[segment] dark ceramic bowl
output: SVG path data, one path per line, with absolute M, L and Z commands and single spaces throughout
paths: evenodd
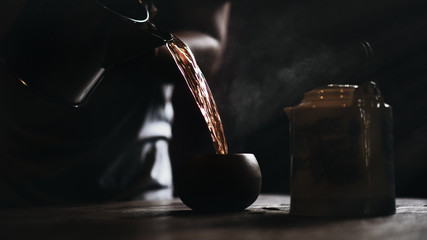
M 261 189 L 261 172 L 257 160 L 253 154 L 237 154 L 215 155 L 200 155 L 188 157 L 182 161 L 176 175 L 175 188 L 182 202 L 195 211 L 210 212 L 239 211 L 243 210 L 252 204 L 257 198 Z

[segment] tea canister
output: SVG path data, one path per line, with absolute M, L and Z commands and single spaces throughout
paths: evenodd
M 394 169 L 393 158 L 393 150 L 392 111 L 391 106 L 385 103 L 374 81 L 359 85 L 336 85 L 332 84 L 325 87 L 317 88 L 305 93 L 302 102 L 297 106 L 285 108 L 286 113 L 290 121 L 291 159 L 291 205 L 290 212 L 294 215 L 317 216 L 369 216 L 386 215 L 395 213 Z

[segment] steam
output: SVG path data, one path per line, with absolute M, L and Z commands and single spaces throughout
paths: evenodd
M 254 131 L 267 125 L 272 121 L 285 120 L 282 108 L 298 104 L 304 93 L 310 89 L 330 83 L 355 81 L 350 77 L 360 59 L 356 56 L 358 50 L 356 45 L 339 46 L 326 43 L 322 40 L 305 36 L 299 29 L 303 29 L 302 25 L 306 23 L 302 21 L 307 14 L 305 9 L 298 5 L 291 5 L 280 14 L 272 14 L 268 12 L 272 8 L 256 9 L 262 17 L 254 19 L 247 24 L 251 27 L 252 32 L 242 40 L 230 47 L 242 49 L 238 59 L 233 78 L 228 90 L 226 100 L 227 104 L 221 104 L 225 112 L 226 123 L 232 121 L 233 125 L 228 124 L 227 135 L 239 136 Z

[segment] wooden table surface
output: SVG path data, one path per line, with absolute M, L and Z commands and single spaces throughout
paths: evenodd
M 177 199 L 166 201 L 142 201 L 120 202 L 82 206 L 15 209 L 0 210 L 0 239 L 114 239 L 126 240 L 131 239 L 179 239 L 188 240 L 195 239 L 202 240 L 211 239 L 224 240 L 231 239 L 235 240 L 242 239 L 290 239 L 294 240 L 305 239 L 411 239 L 427 239 L 427 199 L 397 199 L 397 213 L 391 216 L 370 218 L 348 219 L 340 219 L 297 217 L 289 215 L 289 196 L 273 195 L 261 195 L 256 202 L 245 211 L 232 213 L 201 214 L 193 212 Z

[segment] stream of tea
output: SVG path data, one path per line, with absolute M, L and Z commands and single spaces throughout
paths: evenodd
M 219 114 L 218 109 L 208 84 L 202 72 L 196 62 L 194 55 L 186 44 L 176 37 L 174 35 L 171 40 L 167 41 L 166 45 L 185 79 L 188 86 L 206 122 L 217 154 L 228 154 L 228 149 L 221 119 Z

